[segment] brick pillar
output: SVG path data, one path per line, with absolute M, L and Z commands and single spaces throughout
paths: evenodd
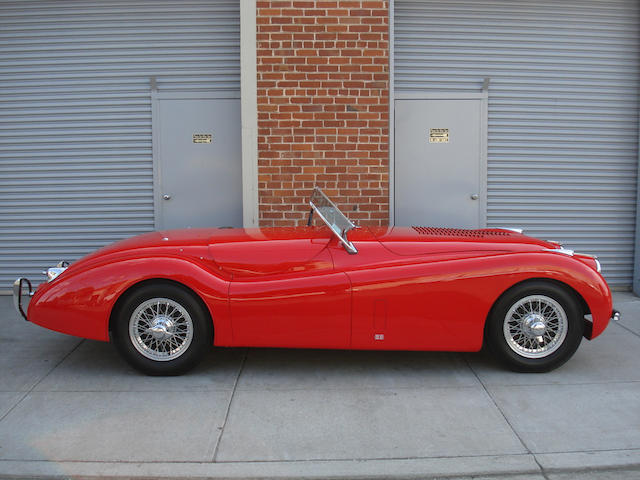
M 389 102 L 389 1 L 335 1 L 257 0 L 257 49 L 258 157 L 259 210 L 260 226 L 287 226 L 304 224 L 308 210 L 307 198 L 315 185 L 321 186 L 348 216 L 363 225 L 387 225 L 389 218 L 389 142 L 388 138 Z

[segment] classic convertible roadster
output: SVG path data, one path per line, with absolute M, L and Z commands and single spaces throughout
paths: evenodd
M 611 318 L 620 314 L 612 308 L 611 294 L 595 257 L 575 253 L 554 242 L 538 240 L 509 229 L 466 230 L 418 227 L 356 228 L 317 187 L 311 196 L 309 226 L 314 213 L 325 225 L 291 228 L 237 229 L 189 229 L 148 233 L 110 245 L 69 265 L 65 261 L 47 271 L 47 280 L 33 293 L 30 281 L 22 277 L 13 284 L 16 309 L 30 322 L 67 334 L 104 341 L 112 339 L 129 363 L 144 373 L 155 375 L 181 374 L 194 366 L 211 345 L 340 349 L 478 351 L 485 342 L 502 362 L 516 371 L 545 372 L 566 362 L 577 349 L 583 336 L 591 340 L 603 332 Z M 22 305 L 23 295 L 32 295 L 26 315 Z

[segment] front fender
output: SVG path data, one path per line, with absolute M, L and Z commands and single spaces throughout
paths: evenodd
M 568 257 L 565 261 L 571 265 L 572 273 L 569 278 L 565 278 L 564 282 L 573 288 L 584 300 L 588 308 L 592 318 L 590 331 L 586 331 L 586 337 L 590 340 L 597 337 L 605 330 L 608 325 L 613 313 L 613 305 L 611 292 L 609 287 L 602 275 L 592 268 L 573 257 Z
M 218 275 L 216 265 L 206 260 L 168 256 L 156 257 L 150 258 L 129 258 L 91 266 L 90 268 L 76 268 L 61 275 L 52 282 L 41 285 L 32 298 L 28 308 L 27 316 L 30 321 L 46 328 L 71 335 L 102 341 L 109 341 L 109 321 L 112 310 L 118 298 L 131 287 L 140 282 L 153 279 L 165 279 L 180 283 L 194 291 L 204 302 L 214 320 L 216 344 L 228 342 L 231 337 L 231 329 L 228 302 L 228 292 L 229 282 Z
M 574 257 L 560 253 L 550 252 L 534 253 L 509 255 L 514 266 L 513 270 L 514 276 L 517 280 L 514 284 L 533 279 L 551 279 L 571 287 L 584 301 L 592 317 L 592 325 L 590 331 L 586 335 L 588 339 L 593 339 L 602 333 L 608 325 L 613 309 L 611 292 L 602 275 L 592 268 Z

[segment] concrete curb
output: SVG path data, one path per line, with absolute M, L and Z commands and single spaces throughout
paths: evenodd
M 575 471 L 586 470 L 632 469 L 640 468 L 640 449 L 599 451 L 585 452 L 555 453 L 536 454 L 535 457 L 538 463 L 545 472 Z
M 168 463 L 74 462 L 0 460 L 0 478 L 100 478 L 104 479 L 145 478 L 171 479 L 175 478 L 258 479 L 380 479 L 385 478 L 408 479 L 448 478 L 470 476 L 502 476 L 601 470 L 640 470 L 640 450 L 623 450 L 569 453 L 531 454 L 496 456 L 402 459 L 343 460 L 329 461 L 220 462 L 216 463 L 172 462 Z

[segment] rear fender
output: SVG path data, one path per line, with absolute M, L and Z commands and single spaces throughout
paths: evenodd
M 109 341 L 109 323 L 112 310 L 120 296 L 138 283 L 154 279 L 165 279 L 184 285 L 198 295 L 207 307 L 215 325 L 215 344 L 226 344 L 231 342 L 231 329 L 228 304 L 228 294 L 229 282 L 217 275 L 217 267 L 211 261 L 167 256 L 148 258 L 130 258 L 94 266 L 88 269 L 77 269 L 71 272 L 66 272 L 51 283 L 43 284 L 36 292 L 29 305 L 28 312 L 29 320 L 46 328 L 75 336 L 104 341 Z

